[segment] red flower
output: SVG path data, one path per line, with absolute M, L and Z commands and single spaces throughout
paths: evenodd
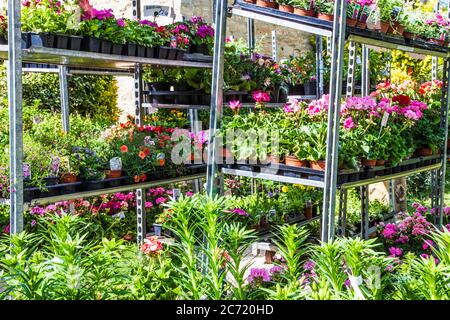
M 159 241 L 157 237 L 153 236 L 154 237 L 148 237 L 145 241 L 141 246 L 140 250 L 147 255 L 157 255 L 161 253 L 163 249 L 163 243 Z
M 121 152 L 124 153 L 128 152 L 128 147 L 126 145 L 122 145 L 120 148 Z
M 150 149 L 147 147 L 143 149 L 144 154 L 147 156 L 150 154 Z
M 393 96 L 392 101 L 393 103 L 397 103 L 401 106 L 409 106 L 411 104 L 411 100 L 408 96 L 404 95 L 399 95 L 394 97 Z
M 144 153 L 146 152 L 140 151 L 138 155 L 139 155 L 139 156 L 143 161 L 145 159 L 147 155 Z

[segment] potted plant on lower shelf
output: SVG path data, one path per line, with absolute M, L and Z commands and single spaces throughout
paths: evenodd
M 318 11 L 318 18 L 322 20 L 331 21 L 335 20 L 334 19 L 334 0 L 316 0 L 315 4 Z
M 314 1 L 310 0 L 293 0 L 292 3 L 294 7 L 294 13 L 303 16 L 307 16 L 314 17 L 315 15 L 314 5 Z
M 73 157 L 78 161 L 77 165 L 79 168 L 79 177 L 84 181 L 86 190 L 102 189 L 104 183 L 102 181 L 105 177 L 104 168 L 105 166 L 97 155 L 96 152 L 89 148 L 84 148 L 76 147 L 72 149 Z
M 280 11 L 292 13 L 294 12 L 294 8 L 292 5 L 295 0 L 278 0 L 279 8 Z

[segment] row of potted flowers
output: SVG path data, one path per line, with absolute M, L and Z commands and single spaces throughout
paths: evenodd
M 394 166 L 400 162 L 411 157 L 429 156 L 438 153 L 443 144 L 443 134 L 440 129 L 440 101 L 442 84 L 439 80 L 419 85 L 413 82 L 408 82 L 398 86 L 387 83 L 380 84 L 371 97 L 349 97 L 343 103 L 341 109 L 340 168 L 356 168 L 360 165 L 369 167 L 388 165 Z M 230 108 L 234 111 L 234 115 L 226 119 L 221 133 L 225 139 L 231 139 L 231 146 L 226 151 L 228 156 L 240 161 L 250 160 L 277 163 L 284 163 L 289 166 L 308 167 L 322 171 L 325 165 L 327 128 L 327 118 L 329 97 L 325 96 L 310 103 L 303 102 L 292 99 L 285 105 L 284 110 L 272 110 L 264 109 L 264 104 L 270 100 L 268 94 L 263 92 L 255 92 L 256 111 L 241 113 L 242 104 L 238 101 L 230 102 Z
M 362 29 L 368 29 L 379 32 L 383 34 L 393 34 L 402 36 L 407 39 L 422 39 L 434 44 L 448 46 L 449 25 L 449 21 L 439 13 L 433 14 L 427 12 L 420 7 L 412 3 L 406 3 L 400 0 L 347 0 L 347 26 Z M 255 4 L 262 7 L 277 9 L 281 11 L 309 17 L 316 17 L 322 20 L 333 21 L 335 0 L 244 0 L 245 2 Z
M 79 50 L 109 54 L 134 56 L 165 59 L 177 59 L 182 60 L 186 51 L 208 55 L 212 52 L 214 29 L 204 21 L 203 17 L 192 17 L 189 21 L 175 23 L 165 26 L 160 26 L 151 21 L 116 18 L 111 9 L 98 10 L 94 8 L 85 1 L 81 4 L 63 3 L 50 0 L 25 0 L 22 4 L 22 25 L 24 46 L 42 46 L 61 49 Z M 0 43 L 6 44 L 7 39 L 7 20 L 4 16 L 0 16 Z

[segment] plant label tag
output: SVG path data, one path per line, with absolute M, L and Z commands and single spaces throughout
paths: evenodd
M 180 199 L 181 193 L 181 189 L 174 189 L 172 190 L 173 192 L 173 197 L 174 201 L 178 201 L 179 197 Z
M 23 166 L 23 178 L 27 180 L 27 179 L 31 179 L 31 165 L 27 163 L 24 163 Z
M 122 169 L 122 161 L 120 157 L 115 157 L 110 160 L 110 170 L 113 171 L 121 171 Z
M 355 7 L 354 11 L 352 15 L 353 20 L 354 19 L 358 19 L 359 13 L 361 9 L 361 7 L 358 3 Z
M 389 118 L 389 113 L 385 112 L 382 119 L 381 124 L 381 126 L 382 128 L 386 126 Z
M 357 65 L 361 65 L 361 56 L 358 55 L 356 58 L 356 63 Z
M 272 208 L 269 212 L 269 216 L 272 217 L 276 216 L 276 210 Z
M 50 169 L 50 175 L 53 176 L 58 176 L 61 159 L 58 157 L 53 157 L 51 158 Z

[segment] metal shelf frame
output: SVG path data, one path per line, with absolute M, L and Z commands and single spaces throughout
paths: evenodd
M 23 165 L 23 133 L 22 110 L 22 72 L 33 72 L 58 73 L 60 82 L 61 113 L 64 132 L 70 131 L 69 113 L 68 77 L 72 75 L 97 75 L 134 76 L 135 100 L 135 122 L 140 125 L 146 112 L 146 108 L 143 103 L 142 84 L 142 70 L 145 65 L 157 65 L 167 67 L 196 68 L 212 68 L 212 63 L 207 61 L 175 60 L 155 59 L 67 50 L 39 47 L 31 47 L 27 49 L 22 49 L 21 28 L 21 1 L 8 0 L 8 45 L 0 45 L 0 60 L 8 60 L 8 91 L 10 138 L 10 179 L 12 192 L 10 199 L 0 199 L 0 204 L 8 204 L 10 208 L 10 225 L 12 234 L 18 233 L 23 230 L 23 215 L 26 205 L 34 205 L 125 191 L 136 190 L 137 216 L 137 239 L 139 243 L 143 242 L 146 234 L 145 209 L 145 189 L 150 187 L 192 180 L 195 192 L 201 191 L 202 185 L 201 180 L 206 174 L 199 174 L 118 187 L 38 199 L 35 199 L 28 204 L 24 204 Z M 192 130 L 198 130 L 198 126 L 193 123 L 199 120 L 195 106 L 185 106 L 189 112 Z M 141 18 L 141 0 L 132 0 L 132 6 L 133 18 L 137 19 Z M 55 65 L 57 68 L 23 68 L 23 63 Z M 180 106 L 169 106 L 174 109 Z M 201 108 L 208 109 L 208 105 Z
M 223 191 L 223 174 L 228 174 L 292 183 L 296 183 L 324 188 L 321 241 L 333 241 L 335 234 L 336 199 L 339 195 L 339 217 L 343 216 L 345 221 L 346 199 L 346 189 L 356 187 L 361 187 L 362 235 L 366 236 L 369 229 L 368 212 L 368 185 L 380 181 L 385 181 L 426 171 L 431 171 L 433 178 L 433 190 L 432 203 L 442 214 L 445 183 L 446 157 L 442 156 L 440 163 L 420 170 L 413 170 L 393 175 L 346 184 L 338 188 L 337 184 L 338 168 L 338 154 L 341 98 L 344 61 L 344 44 L 349 41 L 350 53 L 346 93 L 348 97 L 354 94 L 354 73 L 356 62 L 356 43 L 362 44 L 362 94 L 368 95 L 370 87 L 369 62 L 369 50 L 368 45 L 417 53 L 444 58 L 445 62 L 443 80 L 444 84 L 441 111 L 441 128 L 445 133 L 445 142 L 448 137 L 448 114 L 450 99 L 448 94 L 450 50 L 441 47 L 410 45 L 403 40 L 390 37 L 379 37 L 370 33 L 362 35 L 357 30 L 346 27 L 346 0 L 336 0 L 334 6 L 334 22 L 325 22 L 317 19 L 297 16 L 287 13 L 259 7 L 238 0 L 228 9 L 226 0 L 218 0 L 216 4 L 217 31 L 215 38 L 215 52 L 213 64 L 213 75 L 212 90 L 215 100 L 211 108 L 210 129 L 211 127 L 207 183 L 207 193 L 213 196 Z M 226 15 L 227 9 L 230 14 L 247 18 L 249 49 L 254 48 L 254 20 L 315 34 L 317 40 L 327 36 L 332 50 L 327 50 L 331 56 L 330 97 L 328 116 L 327 149 L 325 177 L 323 182 L 288 177 L 267 173 L 255 173 L 247 171 L 223 168 L 219 170 L 216 157 L 222 145 L 215 137 L 220 129 L 223 112 L 223 102 L 221 90 L 223 86 L 223 48 L 225 41 Z M 447 155 L 447 145 L 443 144 L 442 154 Z M 437 223 L 441 225 L 443 216 L 441 213 Z M 323 62 L 318 62 L 318 69 L 323 69 Z

